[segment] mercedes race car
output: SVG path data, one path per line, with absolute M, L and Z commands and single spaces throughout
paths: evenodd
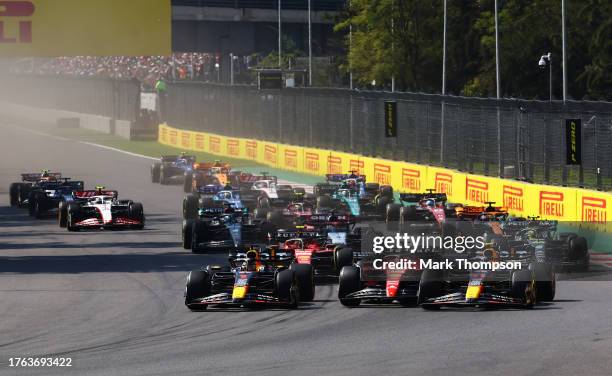
M 188 155 L 182 152 L 180 155 L 166 155 L 161 157 L 159 162 L 155 162 L 151 167 L 151 179 L 153 183 L 160 183 L 163 185 L 168 184 L 178 177 L 183 178 L 186 174 L 190 174 L 196 161 L 196 157 L 192 155 Z
M 49 172 L 48 170 L 44 170 L 40 173 L 27 173 L 21 174 L 21 182 L 12 183 L 9 188 L 10 204 L 12 206 L 17 206 L 22 207 L 27 206 L 30 192 L 38 183 L 58 181 L 62 176 L 62 174 L 57 172 Z
M 198 215 L 198 210 L 208 207 L 223 206 L 228 206 L 237 210 L 241 210 L 245 207 L 242 202 L 241 195 L 238 190 L 228 189 L 219 190 L 215 187 L 209 187 L 209 189 L 202 187 L 199 194 L 194 194 L 192 193 L 185 196 L 183 200 L 183 219 L 195 219 Z
M 69 203 L 66 209 L 66 226 L 69 231 L 78 231 L 84 229 L 143 229 L 145 224 L 145 217 L 142 204 L 128 200 L 119 200 L 117 191 L 107 190 L 103 187 L 98 187 L 94 190 L 78 191 L 73 193 L 74 197 L 73 201 Z M 60 217 L 60 225 L 62 225 L 62 217 Z
M 315 294 L 315 287 L 311 265 L 293 264 L 294 259 L 292 255 L 263 247 L 249 246 L 230 252 L 229 267 L 210 266 L 203 270 L 198 270 L 190 272 L 187 278 L 185 293 L 185 304 L 191 311 L 201 311 L 206 310 L 208 306 L 233 307 L 250 307 L 259 306 L 297 308 L 300 301 L 313 301 Z

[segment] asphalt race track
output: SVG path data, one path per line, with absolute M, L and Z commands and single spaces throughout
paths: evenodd
M 607 272 L 593 272 L 588 275 L 565 277 L 558 284 L 556 302 L 525 311 L 445 310 L 438 312 L 392 306 L 343 308 L 336 299 L 336 285 L 317 286 L 316 302 L 294 311 L 277 310 L 189 312 L 182 302 L 186 272 L 205 264 L 224 262 L 224 255 L 194 255 L 180 248 L 180 208 L 183 194 L 179 186 L 151 185 L 149 173 L 150 160 L 88 145 L 44 136 L 0 124 L 0 375 L 239 375 L 379 375 L 610 375 L 612 368 L 612 283 Z M 148 223 L 144 231 L 70 233 L 58 227 L 55 219 L 37 220 L 28 217 L 25 209 L 9 208 L 8 187 L 23 172 L 35 172 L 47 167 L 84 180 L 88 188 L 100 183 L 119 192 L 121 197 L 143 202 Z M 26 356 L 60 356 L 73 358 L 72 368 L 9 368 L 8 358 Z

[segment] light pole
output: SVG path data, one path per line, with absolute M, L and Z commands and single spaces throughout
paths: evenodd
M 498 0 L 495 0 L 494 4 L 495 22 L 495 43 L 496 65 L 496 96 L 498 103 L 501 97 L 500 88 L 501 83 L 500 80 L 500 69 L 499 48 L 498 15 Z M 503 169 L 501 143 L 501 126 L 500 109 L 498 104 L 496 109 L 497 119 L 497 142 L 498 146 L 497 150 L 498 154 L 498 177 L 504 177 Z
M 444 6 L 443 29 L 443 56 L 442 79 L 442 97 L 443 95 L 441 106 L 441 118 L 440 141 L 440 163 L 443 167 L 444 163 L 444 145 L 445 137 L 444 139 L 445 123 L 445 104 L 444 97 L 446 94 L 446 61 L 447 23 L 447 0 L 444 0 Z
M 311 4 L 311 0 L 308 0 L 308 41 L 309 47 L 308 45 L 309 53 L 309 86 L 312 86 L 312 16 L 311 11 L 312 13 Z
M 563 82 L 563 101 L 565 104 L 567 92 L 567 83 L 566 85 L 567 77 L 567 72 L 566 65 L 567 67 L 566 50 L 566 35 L 565 12 L 565 0 L 562 0 L 562 58 L 562 72 L 563 78 L 562 76 Z
M 220 81 L 220 66 L 218 62 L 216 63 L 215 64 L 215 68 L 217 72 L 217 83 L 221 82 Z
M 546 55 L 542 55 L 540 60 L 539 61 L 539 65 L 540 69 L 544 69 L 548 66 L 549 74 L 549 100 L 551 101 L 553 100 L 552 87 L 552 55 L 550 52 Z
M 282 28 L 281 15 L 281 0 L 278 0 L 278 61 L 279 69 L 282 69 L 282 33 L 281 26 Z
M 232 53 L 230 53 L 230 84 L 233 85 L 234 85 L 234 61 L 238 59 L 239 58 Z

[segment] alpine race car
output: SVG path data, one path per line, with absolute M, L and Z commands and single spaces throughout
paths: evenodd
M 82 229 L 143 229 L 145 224 L 145 217 L 142 204 L 128 200 L 119 200 L 117 191 L 107 190 L 103 187 L 98 187 L 94 190 L 78 191 L 73 193 L 74 197 L 74 201 L 69 203 L 66 210 L 67 214 L 66 221 L 66 226 L 69 231 L 78 231 Z M 62 220 L 60 216 L 60 225 Z
M 12 206 L 16 206 L 23 207 L 28 205 L 29 194 L 33 187 L 39 183 L 56 181 L 61 179 L 62 174 L 57 172 L 49 172 L 48 170 L 44 170 L 40 173 L 27 173 L 21 174 L 21 182 L 12 183 L 9 188 L 10 204 Z
M 225 307 L 248 307 L 259 306 L 297 308 L 300 301 L 313 301 L 315 294 L 315 287 L 311 265 L 294 264 L 292 255 L 263 247 L 250 246 L 230 252 L 229 267 L 209 266 L 203 270 L 191 271 L 187 277 L 185 293 L 185 304 L 191 311 L 203 311 L 210 305 Z
M 163 185 L 168 184 L 176 178 L 178 177 L 183 178 L 186 174 L 190 174 L 196 161 L 196 157 L 192 155 L 188 155 L 182 152 L 180 155 L 169 155 L 161 156 L 160 161 L 154 163 L 151 167 L 151 179 L 153 183 L 160 183 Z
M 82 191 L 84 188 L 84 181 L 72 181 L 68 178 L 61 178 L 60 180 L 48 181 L 41 181 L 32 186 L 27 201 L 29 214 L 37 218 L 42 218 L 49 214 L 53 214 L 60 209 L 61 204 L 71 201 L 75 191 Z

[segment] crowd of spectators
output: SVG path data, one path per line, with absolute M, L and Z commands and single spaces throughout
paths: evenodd
M 34 66 L 35 73 L 65 75 L 84 77 L 107 77 L 121 79 L 136 79 L 147 85 L 153 86 L 158 79 L 163 77 L 167 80 L 183 80 L 214 81 L 218 79 L 217 70 L 218 57 L 214 54 L 196 53 L 177 53 L 171 56 L 143 56 L 131 57 L 127 56 L 101 57 L 82 56 L 78 57 L 61 57 L 49 59 Z

